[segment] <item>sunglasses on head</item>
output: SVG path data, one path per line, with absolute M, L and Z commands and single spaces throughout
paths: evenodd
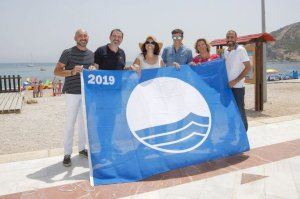
M 172 36 L 172 39 L 175 40 L 179 40 L 183 38 L 182 36 Z
M 154 41 L 150 41 L 152 42 L 146 41 L 145 44 L 150 44 L 155 45 L 157 43 Z

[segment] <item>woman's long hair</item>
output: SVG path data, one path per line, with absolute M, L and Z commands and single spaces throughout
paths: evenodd
M 155 45 L 153 54 L 158 55 L 159 55 L 160 51 L 158 43 L 154 41 L 151 42 L 154 42 L 154 47 Z M 142 53 L 144 57 L 145 60 L 146 58 L 147 51 L 145 46 L 147 45 L 145 43 L 147 42 L 144 42 L 141 48 Z

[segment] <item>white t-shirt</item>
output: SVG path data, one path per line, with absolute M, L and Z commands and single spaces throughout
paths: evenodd
M 156 63 L 152 64 L 147 63 L 142 54 L 139 54 L 137 57 L 138 60 L 139 58 L 141 67 L 143 69 L 159 68 L 161 67 L 160 64 L 162 59 L 161 56 L 158 55 L 158 59 Z
M 249 58 L 246 50 L 243 46 L 239 45 L 238 45 L 236 49 L 230 51 L 229 52 L 227 47 L 224 51 L 224 55 L 226 63 L 226 66 L 228 78 L 229 81 L 236 79 L 241 73 L 244 70 L 245 66 L 243 63 L 249 61 Z M 245 78 L 243 78 L 233 87 L 236 88 L 240 88 L 244 87 Z

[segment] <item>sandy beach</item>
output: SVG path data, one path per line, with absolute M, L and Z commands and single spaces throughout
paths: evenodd
M 65 95 L 53 97 L 50 94 L 50 90 L 45 90 L 44 97 L 35 99 L 39 102 L 35 104 L 28 104 L 24 103 L 20 114 L 0 114 L 0 142 L 2 143 L 0 146 L 0 155 L 50 149 L 63 148 L 63 136 L 65 116 Z M 250 121 L 259 120 L 263 118 L 269 118 L 296 114 L 300 114 L 300 80 L 287 80 L 285 81 L 269 82 L 267 86 L 268 100 L 264 105 L 264 111 L 260 112 L 254 111 L 254 85 L 248 84 L 246 86 L 246 95 L 245 99 L 248 119 Z M 32 97 L 32 93 L 27 91 L 24 95 L 25 99 L 24 101 Z M 77 136 L 75 131 L 74 141 L 74 145 L 77 145 Z

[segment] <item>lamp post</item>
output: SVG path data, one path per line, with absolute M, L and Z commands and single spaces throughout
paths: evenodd
M 263 43 L 263 101 L 266 102 L 267 102 L 267 89 L 266 72 L 266 64 L 267 60 L 266 51 L 266 45 L 267 44 Z M 265 15 L 265 0 L 261 0 L 261 9 L 262 25 L 262 33 L 264 33 L 266 32 Z

